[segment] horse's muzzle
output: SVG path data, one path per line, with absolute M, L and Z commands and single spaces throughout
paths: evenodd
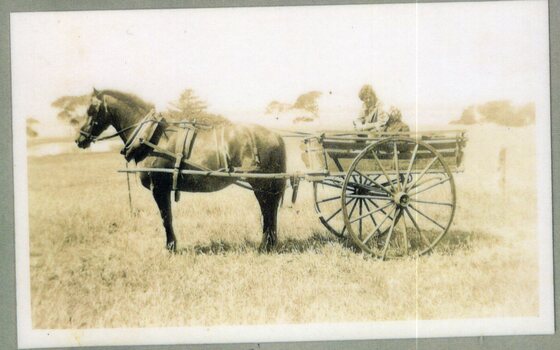
M 75 142 L 79 148 L 80 148 L 84 149 L 89 147 L 91 143 L 91 140 L 83 135 L 79 135 Z

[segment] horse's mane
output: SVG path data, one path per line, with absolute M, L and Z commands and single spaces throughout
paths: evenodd
M 129 93 L 124 93 L 119 91 L 111 90 L 103 90 L 100 95 L 107 95 L 113 97 L 122 102 L 133 108 L 141 108 L 147 110 L 153 108 L 154 106 L 153 104 L 146 102 L 137 96 L 133 94 Z

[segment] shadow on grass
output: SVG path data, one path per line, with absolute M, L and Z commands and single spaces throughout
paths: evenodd
M 441 253 L 450 255 L 458 251 L 467 251 L 472 250 L 475 246 L 484 245 L 489 245 L 493 246 L 503 244 L 504 238 L 483 232 L 479 232 L 460 230 L 450 230 L 441 240 L 435 248 L 435 250 Z
M 340 245 L 345 248 L 355 251 L 354 245 L 347 239 L 335 237 L 334 235 L 327 233 L 314 232 L 309 238 L 303 239 L 298 239 L 290 238 L 280 241 L 274 251 L 279 254 L 286 253 L 320 252 L 322 248 L 328 245 Z
M 290 238 L 284 239 L 279 239 L 277 246 L 270 252 L 273 254 L 299 253 L 314 252 L 320 252 L 322 248 L 328 245 L 341 245 L 346 248 L 354 250 L 352 243 L 347 240 L 338 238 L 327 233 L 314 232 L 310 237 L 303 239 Z M 253 241 L 246 239 L 242 242 L 231 242 L 223 240 L 212 240 L 206 243 L 178 249 L 177 253 L 182 254 L 193 253 L 197 255 L 224 255 L 230 253 L 236 253 L 259 252 L 260 241 Z
M 326 232 L 321 232 L 315 231 L 307 238 L 292 238 L 280 239 L 277 245 L 271 253 L 276 254 L 313 253 L 320 253 L 325 246 L 334 245 L 338 245 L 352 252 L 358 253 L 359 251 L 350 239 L 336 237 Z M 479 245 L 498 245 L 503 243 L 503 238 L 483 232 L 478 232 L 459 230 L 451 230 L 441 240 L 434 250 L 440 254 L 451 255 L 459 251 L 468 251 Z M 259 252 L 260 241 L 254 241 L 247 239 L 241 242 L 232 242 L 224 240 L 212 240 L 208 242 L 178 249 L 177 254 L 212 255 L 241 254 L 251 252 Z

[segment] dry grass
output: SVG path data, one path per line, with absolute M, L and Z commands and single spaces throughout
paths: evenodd
M 381 262 L 359 253 L 327 232 L 318 221 L 313 210 L 311 184 L 302 184 L 299 201 L 293 208 L 286 205 L 280 211 L 280 243 L 276 253 L 260 254 L 256 250 L 261 238 L 259 209 L 251 192 L 235 188 L 212 194 L 183 194 L 181 202 L 174 206 L 175 226 L 179 241 L 179 254 L 169 255 L 164 249 L 164 235 L 158 212 L 149 192 L 132 181 L 135 214 L 132 218 L 128 210 L 125 175 L 116 173 L 125 164 L 117 153 L 63 155 L 29 159 L 29 189 L 32 319 L 34 328 L 88 328 L 361 321 L 526 316 L 538 314 L 538 272 L 536 239 L 535 150 L 532 146 L 533 130 L 485 127 L 471 130 L 465 172 L 457 175 L 458 210 L 454 225 L 435 253 L 421 258 Z M 504 196 L 497 188 L 497 138 L 508 149 L 507 192 Z

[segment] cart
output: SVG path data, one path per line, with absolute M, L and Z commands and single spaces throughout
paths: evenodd
M 382 259 L 413 255 L 422 255 L 431 251 L 448 231 L 454 217 L 456 206 L 456 192 L 453 173 L 462 171 L 463 150 L 467 141 L 465 130 L 452 130 L 409 133 L 379 133 L 373 134 L 329 132 L 303 139 L 303 160 L 313 173 L 323 170 L 324 174 L 306 177 L 313 182 L 315 209 L 322 224 L 332 233 L 339 237 L 348 237 L 362 250 Z

